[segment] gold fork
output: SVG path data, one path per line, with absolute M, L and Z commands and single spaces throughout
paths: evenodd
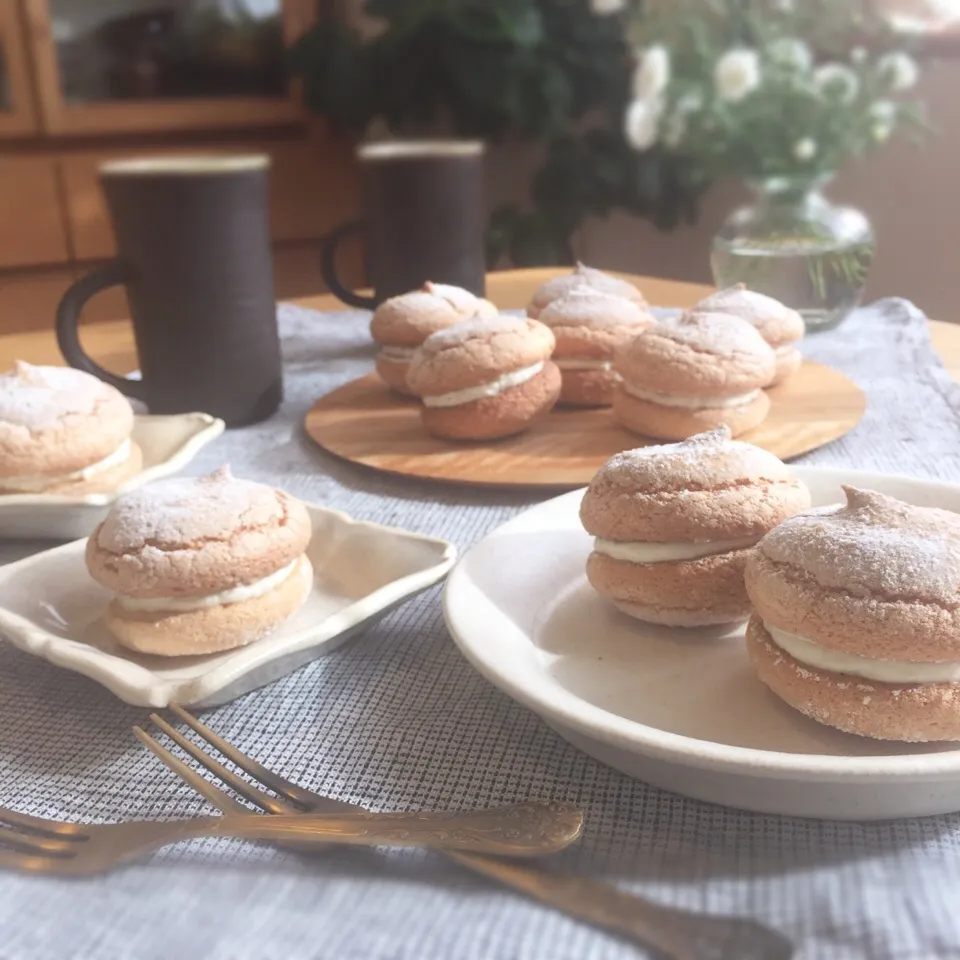
M 532 803 L 468 813 L 453 812 L 373 813 L 365 811 L 301 813 L 291 817 L 269 818 L 243 811 L 218 816 L 166 821 L 138 821 L 110 824 L 80 824 L 40 818 L 0 807 L 0 845 L 14 849 L 0 849 L 0 867 L 50 875 L 83 876 L 105 872 L 175 842 L 202 837 L 295 841 L 299 844 L 320 843 L 372 846 L 379 845 L 448 847 L 454 850 L 479 850 L 517 856 L 533 856 L 560 851 L 578 838 L 582 829 L 582 813 L 569 805 Z
M 472 852 L 456 851 L 446 848 L 442 852 L 448 858 L 477 873 L 500 882 L 551 907 L 586 922 L 659 950 L 669 960 L 790 960 L 794 946 L 782 935 L 750 919 L 705 915 L 662 906 L 606 884 Z M 312 792 L 276 774 L 223 739 L 216 732 L 182 708 L 174 705 L 169 708 L 180 720 L 237 767 L 274 792 L 269 794 L 219 762 L 154 712 L 149 719 L 177 745 L 228 787 L 267 813 L 286 816 L 307 811 L 358 811 L 364 808 Z M 249 810 L 161 745 L 142 729 L 134 726 L 134 733 L 164 764 L 225 814 Z

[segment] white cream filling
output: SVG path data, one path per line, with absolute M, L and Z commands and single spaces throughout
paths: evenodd
M 595 537 L 593 550 L 617 560 L 643 564 L 648 564 L 692 560 L 752 546 L 758 542 L 757 536 L 723 541 L 672 543 L 638 542 L 618 542 Z
M 62 483 L 87 480 L 123 462 L 130 457 L 132 441 L 128 438 L 122 442 L 117 449 L 106 457 L 80 470 L 64 474 L 41 476 L 14 476 L 0 479 L 0 488 L 20 492 L 41 492 L 51 486 Z
M 723 397 L 674 396 L 645 391 L 634 387 L 628 383 L 624 383 L 625 388 L 628 393 L 639 399 L 665 406 L 698 409 L 712 409 L 743 406 L 752 402 L 760 393 L 759 389 L 745 394 Z
M 764 622 L 764 627 L 776 645 L 799 662 L 811 668 L 849 675 L 878 682 L 904 684 L 950 682 L 960 682 L 960 662 L 953 661 L 926 662 L 881 660 L 824 648 L 806 639 L 781 630 Z
M 604 360 L 595 358 L 575 357 L 570 357 L 566 358 L 554 358 L 554 362 L 561 370 L 593 370 L 608 371 L 612 370 L 613 362 L 609 360 Z
M 382 347 L 379 352 L 382 358 L 399 362 L 406 362 L 411 361 L 416 351 L 416 348 L 386 345 Z
M 489 397 L 495 396 L 510 388 L 527 382 L 539 373 L 543 368 L 543 362 L 539 362 L 530 366 L 506 373 L 492 382 L 451 392 L 446 394 L 421 397 L 424 405 L 428 407 L 453 407 Z
M 174 597 L 136 598 L 117 595 L 116 602 L 124 609 L 137 612 L 187 612 L 249 600 L 263 596 L 281 584 L 293 573 L 299 562 L 299 558 L 272 574 L 252 583 L 242 585 L 211 595 L 195 597 Z

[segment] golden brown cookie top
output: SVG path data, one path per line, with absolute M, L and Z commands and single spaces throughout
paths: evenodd
M 647 303 L 640 291 L 630 282 L 578 262 L 571 273 L 549 279 L 535 291 L 527 308 L 527 315 L 536 319 L 539 314 L 548 304 L 575 289 L 586 288 L 602 292 L 615 294 L 637 303 L 640 307 L 646 307 Z
M 738 395 L 767 386 L 776 374 L 776 360 L 774 352 L 750 323 L 731 315 L 715 313 L 698 313 L 668 318 L 657 323 L 618 349 L 614 365 L 628 385 L 654 393 L 684 397 L 725 397 Z
M 64 367 L 34 366 L 18 360 L 14 369 L 0 376 L 0 477 L 41 476 L 70 473 L 102 460 L 114 453 L 131 434 L 134 422 L 133 410 L 125 397 L 115 388 L 84 372 Z
M 739 317 L 753 325 L 767 342 L 775 348 L 791 345 L 802 339 L 805 332 L 805 324 L 800 314 L 774 298 L 749 290 L 745 284 L 739 284 L 721 290 L 699 302 L 691 309 L 690 313 L 725 313 Z
M 371 319 L 371 335 L 376 342 L 384 345 L 406 347 L 417 347 L 432 333 L 471 317 L 491 317 L 497 315 L 497 308 L 489 301 L 475 296 L 467 290 L 456 286 L 427 282 L 422 289 L 388 299 L 375 311 Z
M 537 319 L 552 329 L 557 341 L 555 357 L 578 357 L 611 359 L 616 348 L 655 323 L 655 317 L 635 300 L 582 285 L 573 289 L 549 303 L 539 314 Z
M 763 540 L 760 549 L 765 557 L 804 578 L 811 587 L 843 591 L 854 596 L 960 606 L 960 516 L 945 510 L 912 506 L 880 493 L 845 485 L 846 504 L 793 518 Z
M 407 384 L 419 396 L 439 395 L 490 382 L 507 373 L 523 369 L 548 360 L 555 346 L 555 337 L 548 327 L 532 319 L 500 315 L 494 318 L 469 320 L 431 335 L 413 357 L 407 377 Z
M 580 517 L 586 530 L 595 536 L 618 541 L 677 542 L 762 536 L 784 519 L 810 507 L 809 492 L 773 454 L 751 444 L 731 440 L 728 427 L 722 427 L 677 443 L 645 447 L 616 454 L 595 474 L 582 501 Z
M 167 479 L 121 495 L 88 541 L 86 557 L 89 572 L 99 583 L 119 594 L 134 597 L 204 596 L 256 581 L 285 567 L 305 551 L 311 536 L 311 520 L 304 506 L 285 492 L 264 484 L 234 478 L 226 467 L 204 477 Z

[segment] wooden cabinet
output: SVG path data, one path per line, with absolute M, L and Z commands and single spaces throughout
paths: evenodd
M 310 3 L 303 0 L 32 0 L 23 0 L 24 24 L 35 69 L 35 78 L 42 129 L 55 134 L 101 134 L 289 124 L 302 118 L 302 109 L 290 92 L 285 73 L 285 43 L 304 28 Z
M 70 258 L 70 250 L 59 192 L 56 162 L 51 158 L 13 157 L 0 157 L 0 208 L 3 220 L 0 226 L 0 268 L 18 268 L 67 262 Z
M 34 100 L 22 21 L 19 14 L 18 0 L 0 0 L 0 136 L 21 136 L 35 132 L 37 128 L 37 115 Z
M 359 210 L 359 183 L 351 142 L 331 135 L 323 122 L 309 119 L 283 76 L 284 44 L 311 24 L 317 0 L 0 0 L 0 332 L 51 326 L 58 299 L 73 280 L 116 252 L 97 171 L 109 159 L 160 154 L 267 153 L 271 161 L 271 229 L 278 296 L 291 297 L 324 292 L 319 270 L 320 238 Z M 112 290 L 90 302 L 84 319 L 121 318 L 127 309 L 122 291 Z M 347 282 L 362 285 L 362 253 L 358 247 L 348 250 L 343 269 Z

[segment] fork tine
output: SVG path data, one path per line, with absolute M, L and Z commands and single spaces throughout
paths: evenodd
M 181 707 L 175 704 L 170 706 L 171 711 L 182 721 L 241 769 L 290 802 L 309 809 L 318 799 L 317 795 L 274 773 L 239 750 Z M 292 812 L 288 810 L 280 812 Z
M 24 813 L 0 807 L 0 824 L 11 826 L 38 833 L 42 835 L 64 839 L 76 838 L 80 840 L 84 839 L 86 835 L 82 825 L 32 816 Z
M 201 748 L 189 740 L 157 714 L 151 714 L 151 720 L 168 736 L 199 763 L 236 792 L 264 810 L 276 814 L 286 814 L 299 812 L 282 801 L 259 789 L 211 757 Z
M 48 873 L 55 867 L 62 865 L 62 859 L 57 859 L 32 855 L 13 851 L 0 849 L 0 869 L 13 870 L 22 872 L 43 873 Z
M 228 795 L 167 750 L 155 739 L 138 726 L 133 726 L 134 735 L 163 762 L 170 770 L 183 779 L 213 805 L 225 813 L 250 813 L 249 809 Z
M 36 833 L 29 833 L 5 828 L 0 830 L 0 845 L 5 845 L 29 852 L 44 853 L 51 856 L 64 857 L 72 856 L 83 846 L 74 840 L 68 839 L 58 839 L 51 836 L 43 836 Z

